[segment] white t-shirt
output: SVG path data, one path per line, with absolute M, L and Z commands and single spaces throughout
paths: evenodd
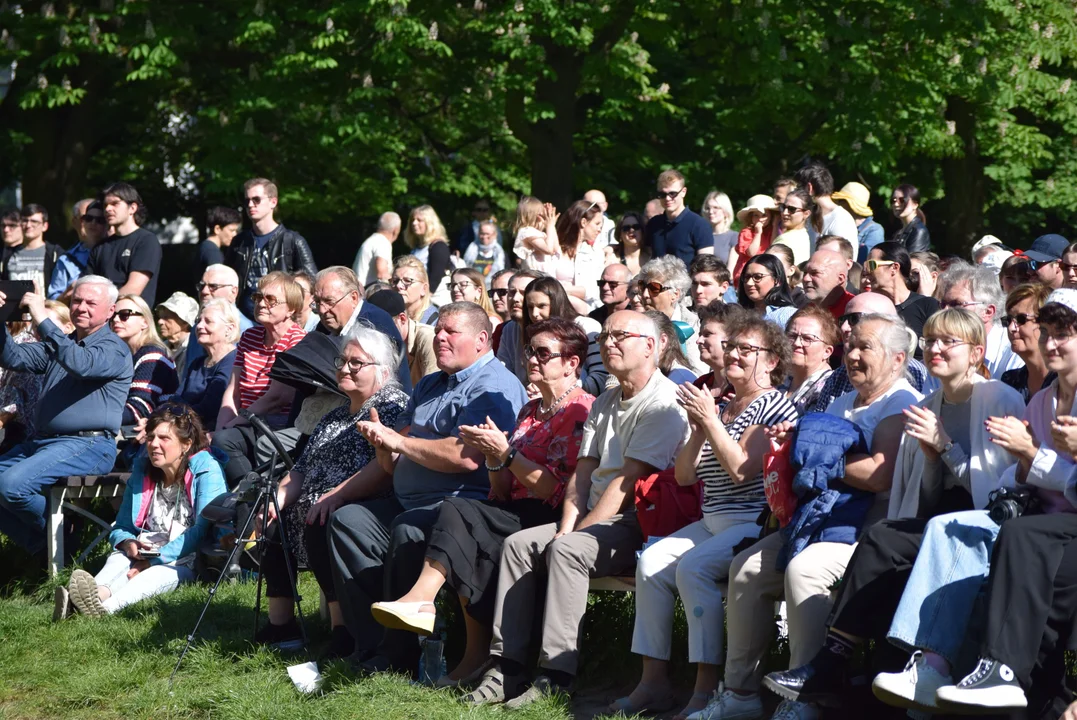
M 858 246 L 858 233 L 855 221 L 849 212 L 840 206 L 836 206 L 829 214 L 823 216 L 822 230 L 821 235 L 837 235 L 849 241 L 855 250 Z
M 361 245 L 354 262 L 353 269 L 360 283 L 364 287 L 377 280 L 375 258 L 383 258 L 392 267 L 392 244 L 385 236 L 379 233 L 373 233 Z
M 924 396 L 913 387 L 904 377 L 897 381 L 879 398 L 868 406 L 854 407 L 857 396 L 857 390 L 848 392 L 833 400 L 826 410 L 827 414 L 838 416 L 850 421 L 860 427 L 868 439 L 869 445 L 873 445 L 873 437 L 876 427 L 887 417 L 900 414 L 903 410 L 921 401 Z
M 676 456 L 687 442 L 690 432 L 686 413 L 677 402 L 676 385 L 656 369 L 647 384 L 632 398 L 623 401 L 621 386 L 606 391 L 595 400 L 584 426 L 579 458 L 593 458 L 599 460 L 599 465 L 592 475 L 587 509 L 592 509 L 611 482 L 622 475 L 625 459 L 632 459 L 646 463 L 661 471 L 673 466 Z

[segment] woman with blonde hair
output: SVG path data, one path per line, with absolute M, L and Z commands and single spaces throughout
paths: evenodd
M 431 305 L 429 282 L 425 265 L 414 255 L 397 258 L 390 283 L 395 290 L 403 297 L 408 317 L 417 323 L 432 325 L 436 323 L 438 313 L 436 308 Z
M 204 353 L 195 359 L 187 368 L 175 397 L 188 405 L 201 417 L 204 426 L 216 422 L 225 390 L 232 374 L 237 351 L 237 343 L 240 337 L 240 316 L 236 306 L 224 298 L 210 298 L 202 306 L 193 332 Z
M 730 199 L 724 192 L 713 190 L 706 195 L 701 208 L 701 215 L 710 223 L 714 240 L 713 253 L 718 259 L 732 269 L 736 263 L 736 257 L 733 253 L 738 239 L 738 233 L 730 229 L 734 218 L 734 213 Z
M 169 356 L 166 344 L 158 334 L 151 309 L 140 295 L 124 294 L 117 299 L 115 312 L 110 322 L 111 330 L 127 344 L 133 355 L 134 375 L 122 418 L 122 425 L 133 425 L 149 417 L 163 397 L 175 393 L 179 384 L 175 365 Z
M 431 303 L 437 307 L 450 303 L 450 295 L 448 287 L 448 276 L 452 268 L 450 247 L 448 243 L 445 229 L 433 208 L 428 205 L 419 205 L 411 211 L 405 231 L 405 241 L 412 250 L 411 255 L 415 257 L 424 265 L 427 276 Z
M 471 268 L 459 268 L 452 271 L 449 288 L 453 302 L 467 301 L 479 305 L 487 314 L 494 328 L 501 323 L 501 318 L 495 310 L 487 292 L 483 275 L 478 271 Z

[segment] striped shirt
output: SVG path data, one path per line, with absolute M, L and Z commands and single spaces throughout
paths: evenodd
M 178 387 L 178 379 L 175 365 L 168 355 L 161 348 L 151 345 L 145 345 L 133 356 L 133 378 L 121 421 L 125 425 L 133 425 L 141 419 L 148 418 L 159 403 L 161 398 L 175 393 Z
M 716 457 L 708 441 L 703 446 L 696 472 L 698 478 L 703 484 L 703 512 L 711 515 L 759 513 L 766 505 L 762 470 L 755 478 L 736 485 Z M 732 422 L 725 424 L 725 428 L 733 440 L 739 442 L 744 433 L 753 425 L 769 426 L 786 421 L 795 421 L 798 417 L 794 406 L 779 390 L 771 390 L 754 399 Z
M 234 370 L 237 374 L 240 403 L 239 409 L 245 409 L 266 392 L 270 383 L 269 375 L 278 354 L 294 347 L 306 334 L 302 327 L 293 323 L 280 341 L 270 348 L 264 347 L 265 327 L 257 324 L 242 334 L 235 357 Z M 286 416 L 291 408 L 285 407 L 278 411 Z

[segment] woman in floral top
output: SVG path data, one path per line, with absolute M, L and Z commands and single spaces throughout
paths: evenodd
M 317 500 L 376 459 L 374 449 L 357 430 L 356 422 L 370 419 L 371 410 L 376 410 L 381 421 L 391 427 L 407 404 L 408 398 L 397 382 L 397 352 L 388 337 L 364 323 L 358 323 L 347 335 L 337 365 L 338 388 L 347 395 L 350 402 L 327 413 L 316 427 L 300 458 L 279 486 L 277 500 L 283 515 L 283 527 L 291 554 L 289 561 L 293 577 L 299 563 L 312 570 L 328 603 L 332 628 L 331 656 L 346 656 L 354 650 L 354 642 L 345 626 L 335 592 L 324 524 L 307 524 L 308 513 Z M 272 645 L 301 637 L 294 616 L 294 599 L 282 545 L 268 542 L 265 547 L 261 565 L 267 585 L 269 623 L 259 631 L 256 641 Z
M 44 376 L 25 371 L 4 370 L 0 375 L 0 425 L 4 430 L 3 440 L 0 444 L 0 454 L 5 453 L 16 445 L 33 436 L 35 431 L 34 420 L 36 406 L 40 393 Z M 70 315 L 67 305 L 50 300 L 45 303 L 46 313 L 53 322 L 65 334 L 69 334 L 75 330 L 70 320 Z M 12 341 L 18 344 L 37 342 L 40 338 L 28 322 L 25 327 L 13 335 Z
M 460 663 L 440 684 L 455 685 L 479 676 L 488 657 L 501 551 L 505 538 L 523 529 L 558 521 L 566 482 L 575 471 L 585 420 L 595 398 L 582 390 L 578 382 L 589 344 L 585 334 L 572 320 L 553 318 L 535 323 L 528 328 L 527 362 L 528 379 L 542 394 L 522 408 L 511 437 L 491 423 L 460 427 L 461 440 L 484 453 L 492 487 L 488 501 L 448 498 L 441 506 L 439 518 L 430 534 L 423 571 L 411 591 L 395 602 L 376 603 L 371 607 L 375 619 L 389 627 L 429 634 L 434 628 L 436 594 L 445 583 L 456 591 L 465 610 L 468 644 Z

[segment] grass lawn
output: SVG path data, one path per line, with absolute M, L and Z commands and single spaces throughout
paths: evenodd
M 363 718 L 369 720 L 404 718 L 505 718 L 504 711 L 494 708 L 469 709 L 457 701 L 454 692 L 413 687 L 400 675 L 357 680 L 339 663 L 322 670 L 327 679 L 321 696 L 304 696 L 294 689 L 284 668 L 305 658 L 254 647 L 248 642 L 252 631 L 255 584 L 223 584 L 201 628 L 196 645 L 187 656 L 170 692 L 168 676 L 208 593 L 205 585 L 184 586 L 172 594 L 130 607 L 118 615 L 98 620 L 77 616 L 62 623 L 52 623 L 51 585 L 29 593 L 18 591 L 0 599 L 0 717 L 4 720 L 51 718 L 215 718 L 299 720 L 305 718 Z M 312 576 L 304 574 L 301 587 L 316 650 L 326 638 L 325 624 L 317 618 L 318 590 Z M 512 715 L 522 720 L 571 718 L 581 713 L 559 700 L 550 700 Z M 618 652 L 627 654 L 627 639 Z

